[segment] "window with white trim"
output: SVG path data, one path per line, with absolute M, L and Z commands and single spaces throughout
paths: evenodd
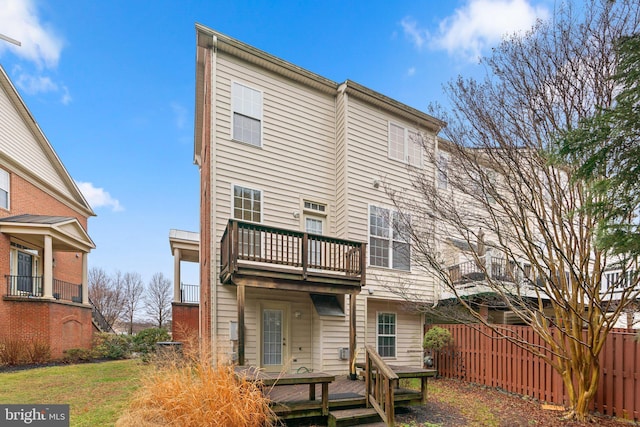
M 235 185 L 233 187 L 233 217 L 240 220 L 258 223 L 262 221 L 262 191 Z M 245 256 L 258 256 L 262 253 L 261 248 L 261 232 L 258 230 L 243 228 L 238 236 L 240 249 L 241 254 Z
M 448 159 L 449 161 L 448 155 L 439 151 L 437 159 L 437 172 L 436 170 L 437 178 L 437 185 L 439 189 L 447 189 L 448 185 Z
M 10 176 L 8 172 L 4 170 L 0 169 L 0 208 L 9 209 L 10 182 Z
M 247 143 L 256 146 L 262 146 L 261 134 L 262 120 L 262 93 L 259 91 L 236 82 L 234 82 L 232 86 L 233 132 L 232 138 L 237 141 Z
M 240 186 L 234 184 L 233 191 L 233 218 L 253 222 L 260 223 L 262 219 L 261 215 L 262 211 L 262 195 L 261 191 Z
M 409 217 L 402 218 L 400 213 L 388 209 L 375 206 L 370 206 L 369 215 L 369 265 L 408 271 L 410 270 L 410 245 L 406 221 L 410 221 Z
M 415 167 L 423 167 L 423 155 L 421 139 L 419 132 L 404 127 L 391 122 L 389 122 L 389 149 L 388 156 L 392 159 L 401 161 Z
M 388 312 L 379 312 L 377 315 L 377 350 L 380 356 L 384 358 L 392 358 L 396 357 L 396 342 L 397 338 L 396 333 L 396 314 Z
M 304 209 L 307 210 L 315 211 L 321 213 L 325 213 L 326 211 L 326 205 L 320 203 L 308 201 L 304 200 Z

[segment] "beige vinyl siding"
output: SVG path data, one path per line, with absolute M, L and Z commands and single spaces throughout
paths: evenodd
M 25 170 L 29 171 L 40 180 L 54 188 L 58 192 L 72 200 L 77 200 L 75 195 L 71 192 L 53 164 L 54 160 L 49 158 L 38 141 L 27 126 L 4 90 L 0 89 L 0 153 L 17 163 Z
M 215 156 L 217 173 L 218 227 L 224 228 L 230 212 L 230 193 L 231 183 L 263 190 L 264 224 L 295 229 L 300 228 L 300 222 L 293 217 L 293 212 L 299 210 L 300 197 L 305 196 L 328 201 L 330 212 L 335 208 L 335 172 L 334 127 L 335 105 L 332 97 L 301 86 L 265 72 L 256 70 L 239 61 L 222 57 L 218 62 L 217 97 L 217 143 Z M 230 89 L 232 81 L 238 81 L 263 93 L 263 148 L 258 148 L 230 140 Z M 332 234 L 336 226 L 331 216 L 327 225 L 327 234 Z
M 396 314 L 396 357 L 387 359 L 387 363 L 407 366 L 422 367 L 422 316 L 418 313 L 409 312 L 404 304 L 400 302 L 387 301 L 368 298 L 367 315 L 367 339 L 366 344 L 370 345 L 377 349 L 377 314 L 380 312 L 391 312 Z
M 286 348 L 289 356 L 284 361 L 284 367 L 287 372 L 295 372 L 299 369 L 313 369 L 314 344 L 312 331 L 314 330 L 314 309 L 308 294 L 300 292 L 289 292 L 246 287 L 245 314 L 245 364 L 255 366 L 261 366 L 260 354 L 261 332 L 259 326 L 259 320 L 262 305 L 272 303 L 287 305 L 287 315 Z M 236 286 L 223 286 L 219 291 L 219 304 L 218 308 L 219 328 L 218 332 L 220 338 L 219 347 L 225 352 L 230 351 L 232 344 L 229 340 L 229 321 L 237 321 L 237 307 L 235 297 Z M 299 318 L 294 317 L 296 312 L 302 313 Z
M 321 354 L 320 365 L 316 362 L 315 366 L 319 366 L 323 372 L 338 374 L 345 374 L 349 372 L 349 365 L 348 360 L 340 360 L 339 355 L 339 348 L 349 348 L 349 315 L 350 306 L 349 297 L 347 294 L 344 299 L 345 317 L 325 317 L 315 316 L 318 327 L 314 328 L 314 339 L 318 342 L 321 347 Z M 356 296 L 356 344 L 357 360 L 363 363 L 365 355 L 364 351 L 366 331 L 366 298 L 361 294 Z
M 215 151 L 213 155 L 216 187 L 213 195 L 216 199 L 215 226 L 216 263 L 219 263 L 219 242 L 232 212 L 232 185 L 238 185 L 262 191 L 262 221 L 264 225 L 303 230 L 302 215 L 296 219 L 292 213 L 300 210 L 301 199 L 326 202 L 329 214 L 326 225 L 326 234 L 333 235 L 335 231 L 334 211 L 335 207 L 335 125 L 335 105 L 333 97 L 305 87 L 235 59 L 219 52 L 216 66 L 215 109 Z M 315 310 L 308 294 L 246 288 L 245 324 L 246 328 L 245 356 L 247 364 L 260 365 L 258 324 L 259 301 L 272 300 L 290 302 L 289 313 L 290 359 L 286 367 L 289 372 L 295 372 L 299 367 L 317 371 L 315 359 L 322 359 L 321 354 L 315 349 L 317 325 L 313 320 Z M 256 147 L 231 140 L 231 86 L 234 81 L 262 92 L 263 102 L 262 147 Z M 218 284 L 217 318 L 219 335 L 228 341 L 228 321 L 237 319 L 236 287 Z M 300 311 L 302 317 L 295 319 L 295 311 Z M 219 265 L 215 275 L 218 283 Z
M 346 115 L 348 106 L 348 95 L 343 92 L 338 92 L 336 99 L 336 175 L 335 179 L 336 185 L 336 210 L 335 215 L 337 236 L 348 239 L 350 238 L 348 232 L 349 228 L 347 223 L 349 212 L 347 204 L 347 190 L 348 186 L 347 175 L 347 130 L 348 124 Z
M 405 163 L 388 158 L 388 132 L 389 120 L 414 130 L 415 127 L 377 108 L 372 107 L 352 96 L 349 100 L 348 118 L 349 128 L 348 176 L 349 184 L 348 190 L 349 224 L 352 238 L 368 242 L 369 206 L 373 205 L 393 209 L 393 205 L 383 188 L 386 184 L 410 197 L 419 197 L 411 187 L 411 179 Z M 376 298 L 400 299 L 397 295 L 389 291 L 389 287 L 401 282 L 409 285 L 414 290 L 418 291 L 424 300 L 431 301 L 435 298 L 433 276 L 422 270 L 412 260 L 410 272 L 385 268 L 367 266 L 367 287 L 373 290 Z M 427 156 L 423 152 L 424 173 L 432 176 L 434 169 Z M 374 180 L 379 180 L 381 184 L 378 189 L 373 187 Z M 433 135 L 428 135 L 429 140 L 433 141 Z
M 339 357 L 339 348 L 349 348 L 349 309 L 348 297 L 345 298 L 345 316 L 340 317 L 326 316 L 319 317 L 322 331 L 322 362 L 320 367 L 323 372 L 339 374 L 344 374 L 348 373 L 349 367 L 348 360 L 341 360 Z

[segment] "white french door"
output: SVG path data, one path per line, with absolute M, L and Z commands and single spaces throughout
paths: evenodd
M 321 242 L 310 238 L 309 241 L 309 249 L 308 262 L 311 267 L 316 267 L 320 268 L 322 266 L 321 249 Z M 305 231 L 310 234 L 323 235 L 323 219 L 311 216 L 305 216 Z
M 288 324 L 289 310 L 287 304 L 277 303 L 263 303 L 261 309 L 261 366 L 268 372 L 279 372 L 283 370 L 288 360 L 289 355 L 288 346 Z

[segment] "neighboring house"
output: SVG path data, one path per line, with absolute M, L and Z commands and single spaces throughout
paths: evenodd
M 48 345 L 54 358 L 61 357 L 65 349 L 91 346 L 93 332 L 92 319 L 92 308 L 88 301 L 87 282 L 87 255 L 95 246 L 87 232 L 87 221 L 94 213 L 63 165 L 1 66 L 0 69 L 0 274 L 4 280 L 0 302 L 0 344 L 12 341 L 27 345 L 35 343 Z
M 172 305 L 172 337 L 174 341 L 188 341 L 197 339 L 199 332 L 199 313 L 200 287 L 196 284 L 189 284 L 181 282 L 181 262 L 199 263 L 199 242 L 200 238 L 198 233 L 172 229 L 170 230 L 169 239 L 171 252 L 174 257 L 174 295 Z
M 407 168 L 418 168 L 436 180 L 435 167 L 417 138 L 426 138 L 426 147 L 436 147 L 436 135 L 445 123 L 352 81 L 337 83 L 205 27 L 197 24 L 196 104 L 194 157 L 200 171 L 201 198 L 199 248 L 201 283 L 199 307 L 201 339 L 215 351 L 226 351 L 241 364 L 259 366 L 268 371 L 345 373 L 352 370 L 351 360 L 363 361 L 363 346 L 372 345 L 388 363 L 421 367 L 424 315 L 411 310 L 392 288 L 408 286 L 428 300 L 436 300 L 435 280 L 412 261 L 410 240 L 393 226 L 398 217 L 382 183 L 412 192 Z M 178 274 L 175 302 L 179 302 Z

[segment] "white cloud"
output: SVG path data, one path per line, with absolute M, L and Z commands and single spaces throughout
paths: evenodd
M 405 34 L 418 49 L 421 49 L 424 43 L 428 38 L 429 36 L 427 31 L 422 29 L 418 28 L 417 22 L 411 17 L 404 17 L 400 23 L 403 28 Z
M 41 23 L 36 8 L 35 3 L 31 0 L 2 0 L 0 4 L 0 31 L 5 35 L 22 43 L 20 47 L 4 41 L 0 42 L 0 56 L 5 50 L 9 49 L 16 55 L 36 64 L 40 68 L 53 68 L 57 66 L 62 48 L 64 44 L 62 39 L 47 23 Z
M 61 103 L 64 105 L 68 105 L 72 100 L 69 90 L 66 86 L 63 85 L 61 89 L 62 94 L 61 99 Z
M 112 198 L 110 194 L 102 188 L 95 187 L 92 183 L 86 182 L 77 182 L 78 187 L 92 208 L 109 207 L 115 212 L 123 211 L 124 208 L 117 199 Z
M 33 95 L 39 93 L 53 92 L 58 91 L 58 85 L 52 81 L 49 77 L 41 76 L 32 76 L 27 74 L 21 71 L 16 80 L 16 85 L 23 90 L 26 94 Z
M 14 79 L 16 86 L 29 95 L 34 95 L 44 93 L 56 93 L 60 94 L 60 102 L 64 105 L 71 103 L 72 99 L 69 89 L 66 85 L 55 83 L 50 77 L 43 75 L 31 75 L 24 71 L 22 67 L 18 66 L 14 66 L 13 72 L 16 76 Z
M 180 104 L 176 102 L 172 102 L 171 107 L 175 116 L 175 122 L 178 129 L 182 129 L 186 126 L 187 113 L 187 109 Z
M 551 14 L 544 6 L 533 6 L 529 0 L 469 0 L 464 6 L 455 10 L 453 14 L 440 22 L 438 30 L 433 36 L 426 30 L 420 29 L 416 23 L 409 18 L 405 18 L 402 23 L 405 33 L 419 49 L 427 40 L 431 48 L 445 50 L 451 55 L 460 55 L 470 60 L 477 60 L 484 50 L 499 43 L 504 36 L 531 29 L 537 20 L 547 20 Z
M 415 75 L 416 69 L 413 65 L 412 67 L 410 67 L 407 71 L 407 76 L 411 76 Z

